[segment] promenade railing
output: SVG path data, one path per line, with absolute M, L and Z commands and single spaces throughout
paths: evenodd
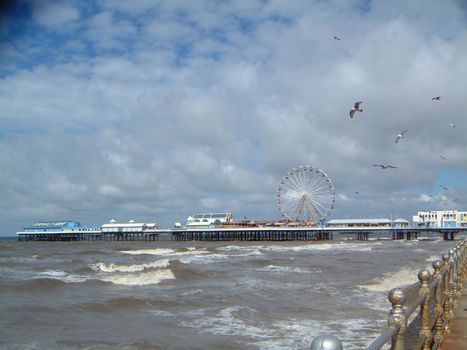
M 421 270 L 418 274 L 419 282 L 404 288 L 395 288 L 389 291 L 388 298 L 393 307 L 389 312 L 387 327 L 367 346 L 365 350 L 378 350 L 390 342 L 392 350 L 418 349 L 427 350 L 434 350 L 440 348 L 444 338 L 450 332 L 449 322 L 454 316 L 453 310 L 457 307 L 457 299 L 461 295 L 467 275 L 467 240 L 465 240 L 442 256 L 442 260 L 432 261 L 433 273 L 428 270 Z M 329 335 L 322 335 L 314 339 L 311 345 L 312 350 L 324 349 L 329 350 L 339 350 L 343 349 L 342 343 L 337 337 Z M 409 334 L 415 332 L 415 338 Z

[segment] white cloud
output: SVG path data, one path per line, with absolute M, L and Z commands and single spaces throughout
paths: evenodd
M 57 1 L 40 1 L 42 2 L 33 3 L 34 7 L 33 18 L 41 25 L 47 27 L 57 27 L 65 24 L 69 22 L 78 20 L 80 17 L 79 10 L 71 4 L 67 2 Z

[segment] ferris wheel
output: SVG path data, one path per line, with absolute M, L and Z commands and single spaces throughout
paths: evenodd
M 315 224 L 321 224 L 325 218 L 329 215 L 334 206 L 335 200 L 335 191 L 330 178 L 325 172 L 318 168 L 304 165 L 295 168 L 288 172 L 282 179 L 278 187 L 278 191 L 277 195 L 278 201 L 278 208 L 284 217 L 290 220 L 297 221 L 311 221 Z

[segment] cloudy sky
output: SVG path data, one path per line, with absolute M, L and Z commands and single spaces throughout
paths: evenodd
M 233 212 L 234 218 L 279 219 L 276 201 L 277 187 L 284 174 L 300 164 L 321 167 L 332 179 L 336 192 L 336 204 L 330 218 L 369 217 L 402 217 L 408 219 L 419 210 L 467 209 L 467 6 L 465 1 L 409 0 L 252 1 L 176 1 L 9 1 L 0 18 L 0 234 L 7 235 L 38 220 L 75 219 L 86 225 L 99 225 L 109 220 L 155 222 L 166 228 L 196 212 Z M 363 111 L 351 119 L 348 114 L 355 101 L 363 101 Z M 371 164 L 391 164 L 399 168 L 382 170 Z M 406 138 L 394 143 L 398 132 L 407 128 Z

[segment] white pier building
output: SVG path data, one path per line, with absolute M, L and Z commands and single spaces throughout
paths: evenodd
M 231 213 L 207 213 L 203 214 L 194 214 L 188 217 L 186 223 L 187 228 L 205 228 L 214 227 L 219 225 L 231 223 L 233 222 L 233 218 Z
M 452 228 L 467 227 L 467 211 L 447 210 L 436 210 L 434 211 L 424 211 L 418 212 L 418 214 L 413 216 L 413 222 L 414 226 L 422 226 L 436 228 Z

